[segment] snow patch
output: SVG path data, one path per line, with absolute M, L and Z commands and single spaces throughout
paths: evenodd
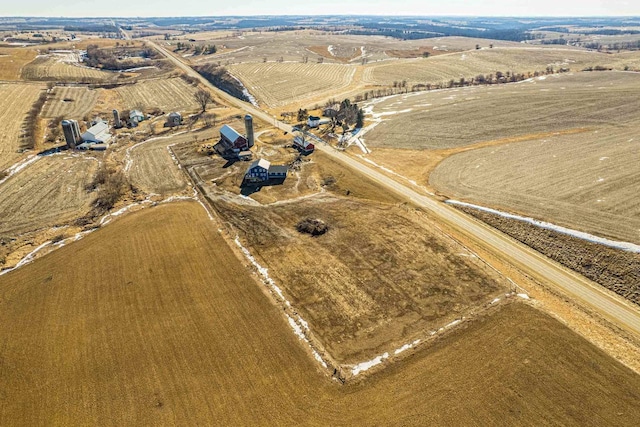
M 397 355 L 407 350 L 412 348 L 420 343 L 421 340 L 419 338 L 411 343 L 406 344 L 402 346 L 394 351 L 394 354 Z
M 518 297 L 523 299 L 528 300 L 530 299 L 529 295 L 522 293 L 517 294 Z
M 380 364 L 390 356 L 386 351 L 383 355 L 378 356 L 372 360 L 360 363 L 356 365 L 352 368 L 352 375 L 356 376 L 360 373 L 365 371 L 375 366 Z

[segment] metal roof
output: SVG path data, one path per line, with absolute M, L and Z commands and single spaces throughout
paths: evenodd
M 263 168 L 268 170 L 270 167 L 270 163 L 268 160 L 264 159 L 257 159 L 251 163 L 248 169 L 250 170 L 251 169 L 257 166 L 259 166 Z
M 225 138 L 232 142 L 235 142 L 239 137 L 243 136 L 236 131 L 236 130 L 231 127 L 227 125 L 223 125 L 220 130 L 220 134 Z
M 286 174 L 288 171 L 288 166 L 280 165 L 273 165 L 268 168 L 269 175 L 270 174 Z

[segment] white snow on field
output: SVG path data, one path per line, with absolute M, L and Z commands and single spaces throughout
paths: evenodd
M 389 357 L 389 354 L 385 352 L 383 355 L 378 356 L 372 360 L 360 363 L 356 365 L 352 368 L 352 375 L 356 376 L 360 373 L 365 371 L 375 366 L 380 364 Z
M 242 88 L 243 95 L 247 98 L 252 105 L 256 107 L 260 107 L 259 106 L 256 99 L 248 90 L 241 81 L 241 80 L 229 73 L 228 74 L 234 79 L 235 79 Z
M 332 55 L 330 56 L 335 56 L 334 50 L 334 46 L 333 45 L 329 45 L 327 48 L 328 52 Z
M 316 350 L 312 348 L 312 352 L 314 359 L 315 359 L 325 368 L 327 368 L 327 365 L 320 355 Z
M 269 276 L 267 268 L 261 266 L 251 254 L 249 250 L 242 245 L 238 236 L 233 240 L 249 261 L 257 270 L 262 277 L 263 282 L 274 291 L 287 307 L 291 307 L 290 303 L 285 297 L 281 289 L 276 284 L 274 280 Z M 309 325 L 301 316 L 297 315 L 298 320 L 285 313 L 289 324 L 295 335 L 308 345 L 314 357 L 325 369 L 327 365 L 309 341 L 304 330 L 309 330 Z
M 517 294 L 518 297 L 526 300 L 529 300 L 530 298 L 527 294 L 521 293 Z
M 412 348 L 420 343 L 421 340 L 419 338 L 411 343 L 406 344 L 399 348 L 394 351 L 394 354 L 397 355 L 407 350 Z
M 516 215 L 481 206 L 455 200 L 447 200 L 446 203 L 454 205 L 463 206 L 498 215 L 506 218 L 518 220 L 538 227 L 555 231 L 567 235 L 609 247 L 635 253 L 640 253 L 640 245 L 634 244 L 629 242 L 617 241 L 595 236 L 591 234 L 571 229 L 550 223 Z
M 298 323 L 291 317 L 288 314 L 287 317 L 288 321 L 296 336 L 298 336 L 301 340 L 306 341 L 308 341 L 302 329 Z
M 492 300 L 490 304 L 492 304 L 492 305 L 500 301 L 500 298 L 494 298 L 496 299 Z

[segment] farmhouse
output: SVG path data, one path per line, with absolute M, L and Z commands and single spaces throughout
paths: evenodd
M 304 154 L 308 154 L 314 151 L 315 147 L 314 144 L 299 136 L 294 137 L 294 144 L 293 142 L 294 147 Z
M 330 122 L 330 120 L 326 119 L 321 119 L 320 117 L 316 116 L 309 116 L 307 122 L 308 127 L 311 128 L 315 128 L 321 125 L 326 124 Z
M 91 127 L 85 132 L 80 136 L 84 142 L 95 143 L 109 143 L 112 137 L 112 136 L 109 132 L 109 125 L 105 122 L 100 121 Z
M 311 115 L 308 117 L 307 124 L 310 128 L 314 128 L 319 126 L 321 118 L 317 116 L 313 116 Z
M 258 159 L 251 163 L 245 174 L 245 180 L 249 182 L 263 182 L 271 179 L 278 180 L 285 180 L 288 172 L 288 166 L 282 165 L 271 165 L 270 162 L 264 159 Z

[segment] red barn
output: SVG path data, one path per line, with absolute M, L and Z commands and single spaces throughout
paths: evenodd
M 246 138 L 240 134 L 234 129 L 227 125 L 223 125 L 220 130 L 220 142 L 224 145 L 226 149 L 237 149 L 243 151 L 250 149 Z
M 315 150 L 315 145 L 299 136 L 294 137 L 294 147 L 298 149 L 300 151 L 306 154 L 310 153 Z

